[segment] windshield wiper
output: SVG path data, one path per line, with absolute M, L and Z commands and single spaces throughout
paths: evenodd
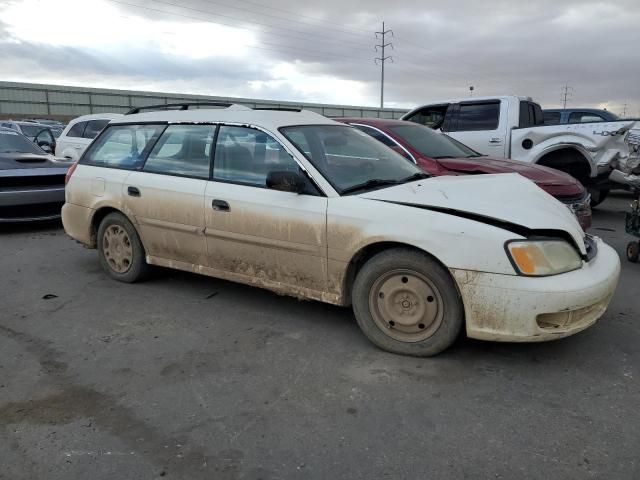
M 403 182 L 402 181 L 386 179 L 370 179 L 365 182 L 351 186 L 341 190 L 342 195 L 362 190 L 366 190 L 372 188 L 386 186 L 396 185 Z
M 414 174 L 399 181 L 398 183 L 406 183 L 422 179 L 430 178 L 432 176 L 428 174 L 423 172 L 418 172 Z
M 488 155 L 477 153 L 475 154 L 468 155 L 464 158 L 471 158 L 484 157 Z

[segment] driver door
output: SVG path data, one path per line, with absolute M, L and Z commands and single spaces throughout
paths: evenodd
M 267 174 L 273 171 L 300 171 L 299 166 L 276 140 L 261 131 L 252 128 L 222 125 L 219 130 L 215 150 L 212 181 L 208 182 L 205 192 L 205 233 L 209 266 L 214 269 L 231 273 L 240 280 L 249 283 L 283 287 L 291 293 L 304 289 L 309 293 L 326 291 L 327 277 L 327 256 L 326 223 L 327 200 L 309 181 L 304 194 L 270 189 L 266 185 Z

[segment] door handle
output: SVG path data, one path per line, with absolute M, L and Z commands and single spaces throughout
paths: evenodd
M 489 141 L 490 144 L 498 144 L 502 143 L 502 139 L 498 138 L 491 138 Z
M 129 196 L 138 197 L 142 196 L 141 195 L 140 190 L 136 187 L 130 186 L 127 188 L 127 192 Z
M 217 211 L 230 211 L 230 207 L 228 203 L 226 201 L 222 200 L 214 199 L 212 202 L 212 208 Z

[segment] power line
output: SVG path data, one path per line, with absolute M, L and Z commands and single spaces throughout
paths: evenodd
M 278 49 L 272 49 L 261 47 L 246 45 L 245 48 L 266 50 L 283 53 L 279 50 L 283 48 L 303 52 L 310 56 L 318 57 L 320 53 L 322 58 L 341 58 L 358 61 L 364 64 L 370 64 L 360 57 L 349 56 L 321 50 L 315 50 L 297 47 L 293 47 L 276 43 L 261 41 L 262 44 L 278 47 Z M 226 25 L 236 28 L 243 29 L 236 25 L 215 21 L 203 20 L 202 18 L 154 8 L 144 6 L 130 3 L 120 0 L 107 0 L 116 3 L 130 6 L 145 10 L 161 13 L 168 15 L 195 20 L 216 25 Z M 279 35 L 271 32 L 264 32 L 269 35 Z
M 377 63 L 379 61 L 381 65 L 381 80 L 380 103 L 380 108 L 383 108 L 384 102 L 384 83 L 385 63 L 388 59 L 393 63 L 393 56 L 385 56 L 385 48 L 390 46 L 393 50 L 393 42 L 385 43 L 385 36 L 390 33 L 393 37 L 393 32 L 391 29 L 385 30 L 385 23 L 383 20 L 382 25 L 382 31 L 375 33 L 376 38 L 381 38 L 381 44 L 376 44 L 375 47 L 376 51 L 381 48 L 381 57 L 376 57 L 374 61 Z
M 309 18 L 316 22 L 321 22 L 332 26 L 330 27 L 322 27 L 326 30 L 331 30 L 343 34 L 356 35 L 354 36 L 364 37 L 363 33 L 355 33 L 347 29 L 339 28 L 335 28 L 336 24 L 333 22 L 297 13 L 247 0 L 243 0 L 247 3 L 267 9 L 271 11 L 275 10 L 284 12 L 297 18 L 293 19 L 290 19 L 277 15 L 271 13 L 257 12 L 251 9 L 245 8 L 238 6 L 211 0 L 200 0 L 213 4 L 251 13 L 257 13 L 260 15 L 298 24 L 302 22 L 301 18 Z M 370 38 L 370 31 L 367 37 Z

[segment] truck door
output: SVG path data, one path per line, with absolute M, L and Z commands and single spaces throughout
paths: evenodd
M 499 100 L 479 100 L 477 101 L 466 101 L 450 106 L 453 110 L 451 120 L 445 127 L 445 133 L 475 150 L 483 154 L 498 158 L 507 158 L 507 103 Z

